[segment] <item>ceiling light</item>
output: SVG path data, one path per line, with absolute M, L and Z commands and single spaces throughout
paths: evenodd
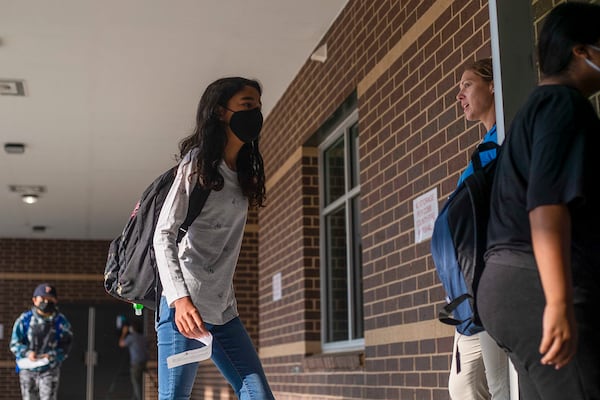
M 25 150 L 25 145 L 22 143 L 5 143 L 4 145 L 4 149 L 6 153 L 11 154 L 23 154 Z
M 27 204 L 33 204 L 38 201 L 42 194 L 46 192 L 45 186 L 39 185 L 9 185 L 9 189 L 11 192 L 19 194 L 23 202 Z
M 32 194 L 23 194 L 22 197 L 22 201 L 27 204 L 33 204 L 37 202 L 38 200 L 38 195 L 36 194 L 30 193 Z
M 23 96 L 25 96 L 25 86 L 23 80 L 13 79 L 0 79 L 0 95 Z

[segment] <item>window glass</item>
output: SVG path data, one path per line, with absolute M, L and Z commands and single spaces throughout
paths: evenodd
M 344 194 L 345 188 L 344 145 L 344 137 L 342 136 L 324 152 L 325 188 L 325 203 L 327 206 Z
M 331 322 L 328 327 L 326 340 L 329 342 L 333 341 L 348 340 L 348 291 L 347 280 L 346 231 L 345 208 L 342 207 L 337 210 L 326 217 L 327 251 L 327 288 L 328 308 L 327 313 Z
M 357 115 L 355 114 L 337 126 L 320 147 L 322 204 L 321 209 L 321 252 L 322 306 L 323 350 L 328 351 L 346 351 L 350 349 L 364 348 L 363 301 L 361 223 L 360 218 L 359 141 Z

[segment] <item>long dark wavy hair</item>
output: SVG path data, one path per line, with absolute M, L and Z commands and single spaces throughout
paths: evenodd
M 262 90 L 260 82 L 240 77 L 227 77 L 216 80 L 207 87 L 199 102 L 196 117 L 196 126 L 192 134 L 179 142 L 180 160 L 192 149 L 199 148 L 199 153 L 196 170 L 201 187 L 217 191 L 222 190 L 224 183 L 224 178 L 219 172 L 218 167 L 223 158 L 227 139 L 224 123 L 219 118 L 219 106 L 226 107 L 229 100 L 238 92 L 247 86 L 253 87 L 262 95 Z M 263 207 L 265 200 L 265 180 L 263 160 L 259 150 L 259 138 L 254 141 L 243 145 L 238 154 L 236 165 L 238 180 L 243 193 L 248 198 L 250 206 Z

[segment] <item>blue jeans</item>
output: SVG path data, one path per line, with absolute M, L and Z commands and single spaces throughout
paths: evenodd
M 275 400 L 265 376 L 263 368 L 253 344 L 244 326 L 238 317 L 223 325 L 204 324 L 213 336 L 212 360 L 231 386 L 240 400 Z M 158 366 L 159 400 L 177 400 L 190 398 L 199 363 L 192 363 L 168 369 L 166 360 L 168 356 L 204 346 L 201 342 L 184 337 L 178 330 L 174 321 L 175 309 L 169 308 L 164 297 L 161 298 L 159 310 L 159 318 L 156 324 L 158 351 Z

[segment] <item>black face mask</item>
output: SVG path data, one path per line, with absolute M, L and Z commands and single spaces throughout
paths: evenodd
M 53 313 L 56 309 L 55 303 L 48 301 L 42 301 L 36 306 L 42 313 L 49 314 Z
M 232 131 L 242 142 L 249 143 L 257 139 L 262 128 L 263 120 L 262 114 L 259 108 L 255 108 L 250 110 L 234 111 L 227 109 L 233 112 L 229 124 Z

